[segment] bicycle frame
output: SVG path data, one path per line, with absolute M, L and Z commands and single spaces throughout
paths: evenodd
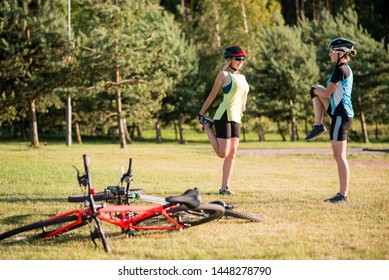
M 98 213 L 97 218 L 108 223 L 118 226 L 124 231 L 127 230 L 181 230 L 185 226 L 179 223 L 167 214 L 167 209 L 172 209 L 177 207 L 173 205 L 168 206 L 164 205 L 146 205 L 148 206 L 140 205 L 114 205 L 108 206 L 97 207 L 97 211 Z M 89 207 L 82 209 L 76 209 L 51 217 L 47 220 L 57 219 L 56 218 L 74 215 L 78 216 L 76 220 L 52 232 L 43 235 L 44 238 L 49 238 L 57 236 L 80 225 L 86 220 L 91 220 L 92 218 L 92 214 Z M 161 215 L 172 224 L 169 226 L 137 226 L 136 224 L 141 221 L 148 218 L 154 217 L 160 215 Z M 82 218 L 86 216 L 86 219 Z
M 138 230 L 178 230 L 183 228 L 184 226 L 178 222 L 168 215 L 166 209 L 176 208 L 176 206 L 171 206 L 167 207 L 163 205 L 152 206 L 134 205 L 115 205 L 104 207 L 98 210 L 99 214 L 98 218 L 109 223 L 119 226 L 123 230 L 129 229 Z M 161 214 L 165 219 L 171 223 L 171 226 L 137 226 L 136 224 L 141 221 L 147 218 L 156 216 Z M 131 217 L 131 213 L 143 213 L 133 217 L 125 218 L 130 215 Z M 111 213 L 115 213 L 114 217 Z M 121 213 L 119 215 L 116 213 Z

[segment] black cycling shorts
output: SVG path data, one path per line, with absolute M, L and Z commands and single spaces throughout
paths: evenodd
M 225 139 L 238 138 L 240 137 L 240 123 L 237 123 L 232 121 L 228 121 L 227 115 L 226 111 L 220 120 L 214 120 L 215 129 L 216 131 L 216 137 L 219 138 Z
M 352 117 L 340 116 L 335 116 L 331 115 L 331 104 L 326 112 L 331 116 L 330 138 L 330 140 L 335 141 L 346 141 L 347 139 L 347 133 L 352 124 L 353 119 Z

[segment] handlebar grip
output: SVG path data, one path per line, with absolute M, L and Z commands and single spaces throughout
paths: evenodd
M 90 178 L 89 169 L 90 162 L 91 160 L 89 155 L 85 154 L 83 156 L 84 165 L 86 180 L 86 185 L 89 187 L 91 187 L 91 182 Z
M 131 178 L 132 172 L 132 158 L 130 158 L 129 161 L 129 167 L 127 172 L 128 176 L 130 176 Z

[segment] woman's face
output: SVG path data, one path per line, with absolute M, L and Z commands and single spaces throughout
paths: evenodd
M 338 53 L 333 52 L 332 48 L 331 50 L 330 48 L 329 54 L 331 62 L 337 62 L 338 58 Z
M 232 57 L 231 60 L 231 66 L 235 69 L 239 70 L 243 65 L 244 63 L 244 59 L 246 58 L 242 57 Z

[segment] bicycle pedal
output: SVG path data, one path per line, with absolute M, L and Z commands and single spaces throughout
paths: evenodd
M 128 238 L 135 237 L 135 236 L 134 232 L 130 229 L 126 229 L 123 231 L 127 236 Z
M 97 244 L 95 240 L 97 239 L 101 239 L 101 235 L 96 227 L 95 228 L 93 231 L 91 229 L 90 234 L 91 238 L 93 243 L 94 243 L 96 249 L 97 245 Z

